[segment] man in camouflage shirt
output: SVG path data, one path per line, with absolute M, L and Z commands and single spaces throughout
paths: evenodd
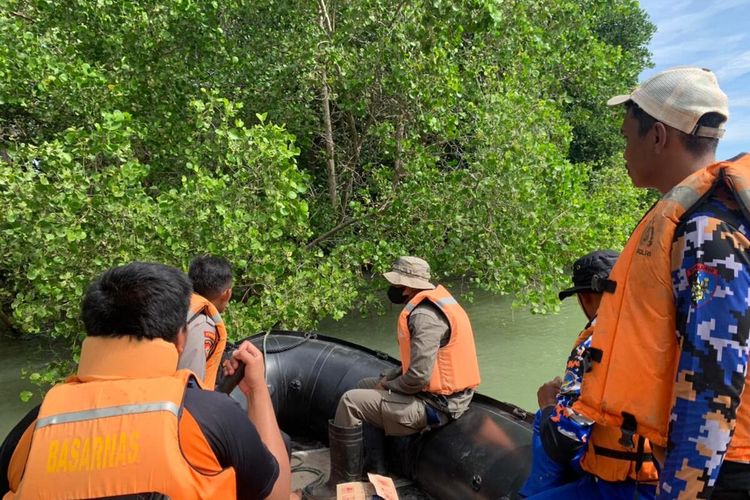
M 606 387 L 627 392 L 641 401 L 664 406 L 669 417 L 666 448 L 653 447 L 655 462 L 660 466 L 657 499 L 702 498 L 723 499 L 750 498 L 750 459 L 726 459 L 727 450 L 737 449 L 736 433 L 748 434 L 750 421 L 738 419 L 738 411 L 747 383 L 750 292 L 750 217 L 739 206 L 722 175 L 676 222 L 670 248 L 658 250 L 667 256 L 674 308 L 648 310 L 651 317 L 673 318 L 677 349 L 671 397 L 649 401 L 653 388 L 628 385 L 626 379 Z M 629 94 L 611 99 L 609 105 L 625 104 L 626 112 L 621 130 L 626 142 L 624 155 L 629 176 L 636 187 L 656 188 L 663 196 L 661 201 L 678 199 L 692 188 L 680 185 L 689 177 L 706 175 L 707 168 L 716 163 L 715 152 L 729 115 L 727 99 L 710 70 L 683 67 L 667 70 L 652 77 Z M 667 365 L 672 352 L 646 352 L 637 339 L 665 339 L 672 331 L 653 330 L 654 326 L 628 317 L 631 330 L 622 329 L 621 334 L 630 338 L 629 351 L 620 350 L 618 371 L 612 369 L 612 362 L 605 374 L 623 376 L 627 372 L 625 359 L 632 359 L 631 367 L 643 359 Z M 606 481 L 590 474 L 577 482 L 574 489 L 553 489 L 536 498 L 600 498 Z M 661 235 L 647 229 L 638 237 L 648 245 L 662 245 Z M 602 311 L 598 328 L 594 328 L 593 338 L 607 338 Z M 586 396 L 596 403 L 595 390 L 587 392 L 588 379 L 585 374 L 580 401 Z M 747 162 L 741 159 L 738 175 L 748 178 Z M 575 407 L 593 415 L 599 410 L 583 403 Z M 624 288 L 632 270 L 622 275 L 626 281 L 616 285 Z M 642 301 L 649 301 L 649 290 L 643 289 Z M 742 444 L 736 456 L 748 456 Z

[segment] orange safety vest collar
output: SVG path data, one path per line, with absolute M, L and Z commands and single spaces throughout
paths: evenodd
M 419 293 L 405 306 L 399 317 L 398 324 L 398 338 L 403 374 L 408 371 L 411 357 L 410 333 L 408 325 L 409 314 L 423 301 L 428 299 L 445 314 L 450 326 L 450 341 L 444 346 L 439 348 L 430 381 L 424 390 L 431 393 L 446 395 L 477 387 L 480 382 L 480 376 L 474 341 L 473 333 L 469 319 L 465 311 L 443 286 L 439 285 L 433 290 L 426 290 Z
M 750 213 L 750 154 L 734 160 L 716 163 L 691 175 L 668 193 L 646 214 L 629 239 L 609 278 L 617 283 L 615 292 L 604 296 L 599 309 L 591 346 L 595 361 L 583 378 L 581 395 L 573 409 L 603 425 L 621 430 L 621 438 L 629 441 L 636 432 L 662 448 L 667 445 L 669 414 L 674 396 L 675 380 L 680 350 L 675 330 L 676 316 L 671 277 L 671 255 L 673 238 L 678 224 L 691 209 L 712 192 L 717 183 L 723 183 L 732 193 L 746 216 Z M 750 462 L 750 391 L 744 391 L 738 408 L 735 432 L 726 455 L 726 460 Z M 745 384 L 750 382 L 750 370 Z M 593 433 L 592 442 L 598 437 Z
M 206 360 L 205 377 L 202 383 L 205 388 L 211 390 L 215 389 L 217 375 L 221 364 L 223 354 L 225 350 L 227 341 L 227 333 L 225 325 L 221 316 L 213 303 L 199 294 L 193 293 L 188 314 L 188 322 L 200 314 L 205 314 L 215 323 L 219 339 L 215 349 L 210 354 Z
M 83 342 L 79 373 L 51 389 L 42 403 L 37 420 L 27 431 L 14 452 L 9 469 L 10 492 L 3 498 L 97 498 L 142 493 L 158 493 L 179 499 L 233 498 L 237 495 L 234 468 L 222 469 L 200 429 L 189 413 L 181 410 L 186 384 L 192 374 L 186 370 L 175 371 L 178 355 L 175 346 L 162 340 L 137 340 L 131 337 L 112 338 L 88 337 Z

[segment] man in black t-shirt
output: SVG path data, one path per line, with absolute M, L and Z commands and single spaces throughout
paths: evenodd
M 106 491 L 105 497 L 130 498 L 145 494 L 150 498 L 199 498 L 212 491 L 215 498 L 227 498 L 228 491 L 240 498 L 289 499 L 290 471 L 287 453 L 278 428 L 264 377 L 262 354 L 247 341 L 233 355 L 231 365 L 236 368 L 240 360 L 246 365 L 240 387 L 249 400 L 247 414 L 227 395 L 201 390 L 187 372 L 176 372 L 178 354 L 185 342 L 185 321 L 191 288 L 185 274 L 163 264 L 135 263 L 108 270 L 89 287 L 82 305 L 82 316 L 86 331 L 78 371 L 71 382 L 52 387 L 41 406 L 36 407 L 12 430 L 0 448 L 0 496 L 10 492 L 10 499 L 22 488 L 24 496 L 35 497 L 53 492 L 61 498 L 83 498 L 95 491 Z M 103 441 L 114 446 L 109 454 L 94 445 Z

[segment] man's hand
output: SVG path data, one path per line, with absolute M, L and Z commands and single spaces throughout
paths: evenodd
M 240 360 L 245 365 L 243 378 L 238 385 L 240 389 L 246 396 L 260 388 L 266 388 L 264 361 L 261 351 L 253 344 L 249 341 L 244 341 L 232 354 L 231 358 L 224 363 L 224 372 L 225 376 L 232 376 L 238 368 Z
M 558 376 L 540 386 L 537 392 L 537 397 L 540 410 L 549 406 L 554 406 L 557 402 L 556 398 L 560 390 L 562 383 L 562 379 Z
M 382 377 L 373 388 L 373 389 L 378 390 L 387 390 L 384 384 L 387 382 L 387 378 L 386 377 Z

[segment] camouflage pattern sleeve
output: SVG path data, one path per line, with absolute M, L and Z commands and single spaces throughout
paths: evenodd
M 675 393 L 672 403 L 667 454 L 660 476 L 660 498 L 706 498 L 710 496 L 735 427 L 737 409 L 743 389 L 748 360 L 750 265 L 748 258 L 748 225 L 731 199 L 713 198 L 678 227 L 672 247 L 672 277 L 676 308 L 676 332 L 681 348 L 675 383 Z
M 561 389 L 557 397 L 557 403 L 546 419 L 542 421 L 540 431 L 543 444 L 548 455 L 560 463 L 569 463 L 577 467 L 580 460 L 585 452 L 593 421 L 573 410 L 572 405 L 578 399 L 585 368 L 585 354 L 591 343 L 590 336 L 578 339 L 567 361 Z M 588 324 L 584 333 L 590 329 Z

